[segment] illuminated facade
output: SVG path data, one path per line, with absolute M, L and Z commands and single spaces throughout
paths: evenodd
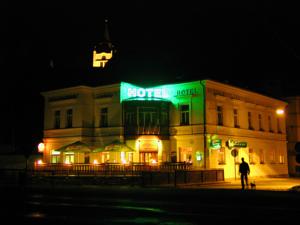
M 195 169 L 208 169 L 217 168 L 224 169 L 225 178 L 233 178 L 238 176 L 238 164 L 242 156 L 249 162 L 252 176 L 275 176 L 288 175 L 286 138 L 284 117 L 276 114 L 276 110 L 286 108 L 285 102 L 225 84 L 209 80 L 155 86 L 144 88 L 124 82 L 116 84 L 97 87 L 80 86 L 51 91 L 43 93 L 45 100 L 44 145 L 45 143 L 44 158 L 45 163 L 130 163 L 137 162 L 155 165 L 166 162 L 184 162 L 191 163 Z

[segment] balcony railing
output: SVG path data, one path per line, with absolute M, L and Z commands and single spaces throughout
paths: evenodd
M 124 131 L 126 136 L 127 135 L 169 135 L 169 128 L 168 126 L 158 125 L 139 126 L 133 126 L 135 125 L 130 126 L 126 125 Z

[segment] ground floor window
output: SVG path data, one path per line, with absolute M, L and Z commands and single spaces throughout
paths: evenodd
M 180 158 L 179 161 L 184 162 L 192 163 L 192 149 L 191 147 L 187 148 L 184 148 L 180 147 L 179 150 L 179 154 Z
M 170 158 L 172 163 L 173 161 L 173 163 L 177 162 L 177 155 L 176 151 L 171 151 Z
M 284 153 L 283 149 L 279 149 L 279 163 L 283 164 L 284 162 L 285 164 L 285 160 Z
M 72 152 L 67 152 L 69 153 L 65 153 L 65 158 L 64 162 L 67 164 L 75 163 L 74 162 L 74 153 Z
M 60 152 L 56 151 L 52 151 L 51 154 L 51 163 L 60 163 Z
M 264 164 L 265 162 L 264 150 L 262 149 L 260 149 L 259 152 L 260 164 Z
M 276 162 L 275 159 L 275 150 L 274 149 L 270 149 L 269 154 L 269 162 L 271 163 L 275 163 Z
M 128 160 L 129 162 L 133 162 L 133 152 L 129 152 L 128 155 Z
M 255 164 L 254 155 L 254 151 L 251 147 L 249 150 L 249 163 L 251 164 Z
M 103 152 L 102 155 L 102 161 L 101 159 L 102 163 L 108 162 L 110 158 L 109 155 L 109 153 L 107 152 Z

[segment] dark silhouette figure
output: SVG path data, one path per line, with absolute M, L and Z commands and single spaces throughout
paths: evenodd
M 245 162 L 243 157 L 242 159 L 241 157 L 242 162 L 239 167 L 239 171 L 241 178 L 242 191 L 243 190 L 245 189 L 245 182 L 248 188 L 248 176 L 250 173 L 250 169 L 248 163 Z

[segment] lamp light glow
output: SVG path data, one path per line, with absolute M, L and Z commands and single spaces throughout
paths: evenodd
M 284 110 L 282 109 L 277 109 L 276 112 L 277 115 L 283 115 L 284 114 Z
M 42 152 L 40 153 L 44 152 L 45 148 L 45 144 L 41 142 L 41 143 L 38 144 L 38 152 Z

